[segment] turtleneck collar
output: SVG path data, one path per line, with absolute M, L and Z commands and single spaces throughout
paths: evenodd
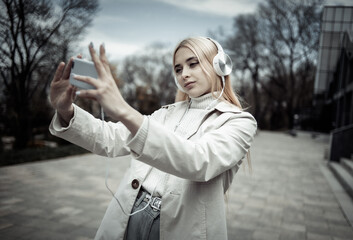
M 191 99 L 191 103 L 190 108 L 202 109 L 206 109 L 216 98 L 213 97 L 211 92 L 207 94 L 203 95 L 199 97 L 194 98 L 190 97 Z

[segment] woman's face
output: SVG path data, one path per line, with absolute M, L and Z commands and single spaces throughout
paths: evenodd
M 185 47 L 180 47 L 175 54 L 175 64 L 174 69 L 176 76 L 177 80 L 180 85 L 189 96 L 194 98 L 201 96 L 210 92 L 211 90 L 211 83 L 208 79 L 206 74 L 201 67 L 201 66 L 197 57 L 189 48 Z

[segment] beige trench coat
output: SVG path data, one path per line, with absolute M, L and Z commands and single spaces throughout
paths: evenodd
M 181 136 L 177 136 L 172 130 L 179 120 L 172 118 L 177 111 L 185 111 L 188 102 L 180 102 L 163 107 L 150 116 L 145 118 L 143 125 L 133 138 L 128 131 L 121 123 L 104 123 L 104 129 L 102 129 L 102 122 L 76 106 L 74 117 L 67 128 L 62 128 L 56 114 L 53 119 L 50 128 L 52 134 L 68 140 L 97 154 L 114 157 L 131 154 L 132 158 L 131 165 L 122 180 L 115 195 L 120 201 L 126 213 L 130 212 L 140 187 L 150 170 L 155 167 L 168 173 L 165 190 L 162 196 L 162 207 L 160 217 L 160 240 L 227 239 L 227 233 L 224 194 L 230 186 L 234 175 L 237 171 L 253 140 L 257 127 L 256 122 L 252 115 L 224 102 L 220 102 L 215 108 L 207 111 L 203 117 L 189 126 L 190 131 Z M 124 214 L 114 198 L 108 208 L 96 235 L 96 239 L 123 239 L 129 217 Z

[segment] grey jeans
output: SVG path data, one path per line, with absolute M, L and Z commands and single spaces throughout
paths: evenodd
M 160 211 L 153 209 L 150 205 L 146 209 L 131 216 L 130 216 L 124 239 L 127 240 L 159 240 L 160 218 Z M 144 208 L 147 204 L 147 201 L 143 199 L 145 199 L 147 192 L 142 191 L 136 199 L 133 207 L 132 212 L 134 212 Z

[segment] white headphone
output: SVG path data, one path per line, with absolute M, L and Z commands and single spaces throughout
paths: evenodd
M 217 41 L 210 38 L 205 38 L 211 41 L 216 45 L 217 49 L 217 54 L 213 59 L 213 67 L 217 75 L 222 77 L 223 85 L 223 89 L 225 84 L 224 81 L 224 76 L 225 76 L 229 75 L 232 71 L 232 66 L 233 66 L 231 58 L 225 53 L 224 52 L 222 47 Z M 185 92 L 183 88 L 180 85 L 175 75 L 174 71 L 173 70 L 174 75 L 174 79 L 177 86 L 180 91 Z M 222 91 L 223 94 L 223 90 L 222 89 Z

